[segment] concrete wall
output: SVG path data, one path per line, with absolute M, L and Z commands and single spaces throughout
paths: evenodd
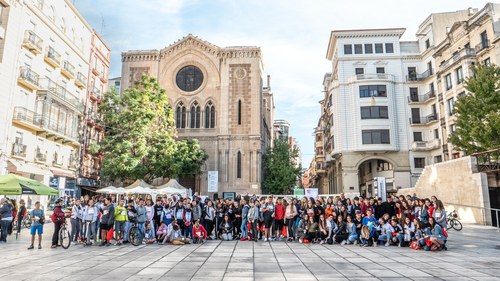
M 481 208 L 490 208 L 487 177 L 486 173 L 477 173 L 476 166 L 476 158 L 465 157 L 449 161 L 432 165 L 426 166 L 421 175 L 414 188 L 399 189 L 398 195 L 404 195 L 416 193 L 419 198 L 429 198 L 434 195 L 444 203 L 447 211 L 457 210 L 461 222 L 470 223 L 491 224 L 491 214 L 485 211 Z

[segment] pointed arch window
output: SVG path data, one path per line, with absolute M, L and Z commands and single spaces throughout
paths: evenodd
M 238 110 L 237 114 L 238 112 L 238 125 L 241 125 L 242 123 L 242 104 L 241 100 L 238 100 L 238 107 L 237 112 Z
M 177 105 L 176 110 L 176 128 L 185 128 L 186 126 L 186 108 L 183 103 L 184 102 L 181 102 Z
M 200 128 L 201 118 L 201 110 L 199 104 L 195 101 L 191 107 L 190 114 L 190 128 Z
M 238 151 L 237 156 L 237 168 L 236 175 L 237 173 L 237 178 L 241 178 L 241 153 L 242 152 Z
M 205 128 L 214 128 L 215 126 L 215 107 L 212 102 L 213 101 L 209 101 L 206 106 L 205 109 Z

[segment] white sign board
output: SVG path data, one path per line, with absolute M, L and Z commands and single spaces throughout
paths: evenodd
M 208 171 L 208 192 L 218 192 L 218 171 Z
M 377 185 L 377 196 L 382 198 L 383 203 L 384 202 L 387 200 L 386 183 L 386 178 L 384 177 L 376 177 Z
M 311 198 L 316 198 L 318 195 L 318 188 L 306 188 L 305 191 L 305 197 L 309 198 L 313 197 Z

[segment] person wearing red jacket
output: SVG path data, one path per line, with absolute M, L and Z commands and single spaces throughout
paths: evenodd
M 194 224 L 192 229 L 193 243 L 195 244 L 204 243 L 204 240 L 207 239 L 208 234 L 205 228 L 200 224 L 200 220 L 198 219 L 197 219 Z
M 54 232 L 52 238 L 52 244 L 51 248 L 56 248 L 59 244 L 59 231 L 65 219 L 65 214 L 62 208 L 62 199 L 57 199 L 55 202 L 55 206 L 53 210 L 52 220 L 54 224 Z
M 280 237 L 282 230 L 284 226 L 284 218 L 286 210 L 286 207 L 284 206 L 281 198 L 278 198 L 276 203 L 275 210 L 275 218 L 274 216 L 275 222 L 275 236 L 276 240 L 280 239 Z

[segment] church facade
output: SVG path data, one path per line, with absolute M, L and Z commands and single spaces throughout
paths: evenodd
M 218 189 L 216 193 L 230 192 L 256 194 L 261 193 L 262 171 L 262 158 L 268 146 L 272 144 L 274 103 L 268 79 L 268 85 L 264 88 L 262 55 L 259 47 L 219 47 L 190 34 L 162 50 L 130 51 L 122 53 L 122 65 L 121 92 L 130 87 L 144 74 L 157 78 L 160 85 L 166 91 L 175 115 L 175 120 L 179 139 L 190 138 L 198 139 L 202 147 L 209 156 L 201 175 L 180 179 L 183 185 L 203 195 L 212 195 L 208 191 L 208 171 L 218 171 Z

